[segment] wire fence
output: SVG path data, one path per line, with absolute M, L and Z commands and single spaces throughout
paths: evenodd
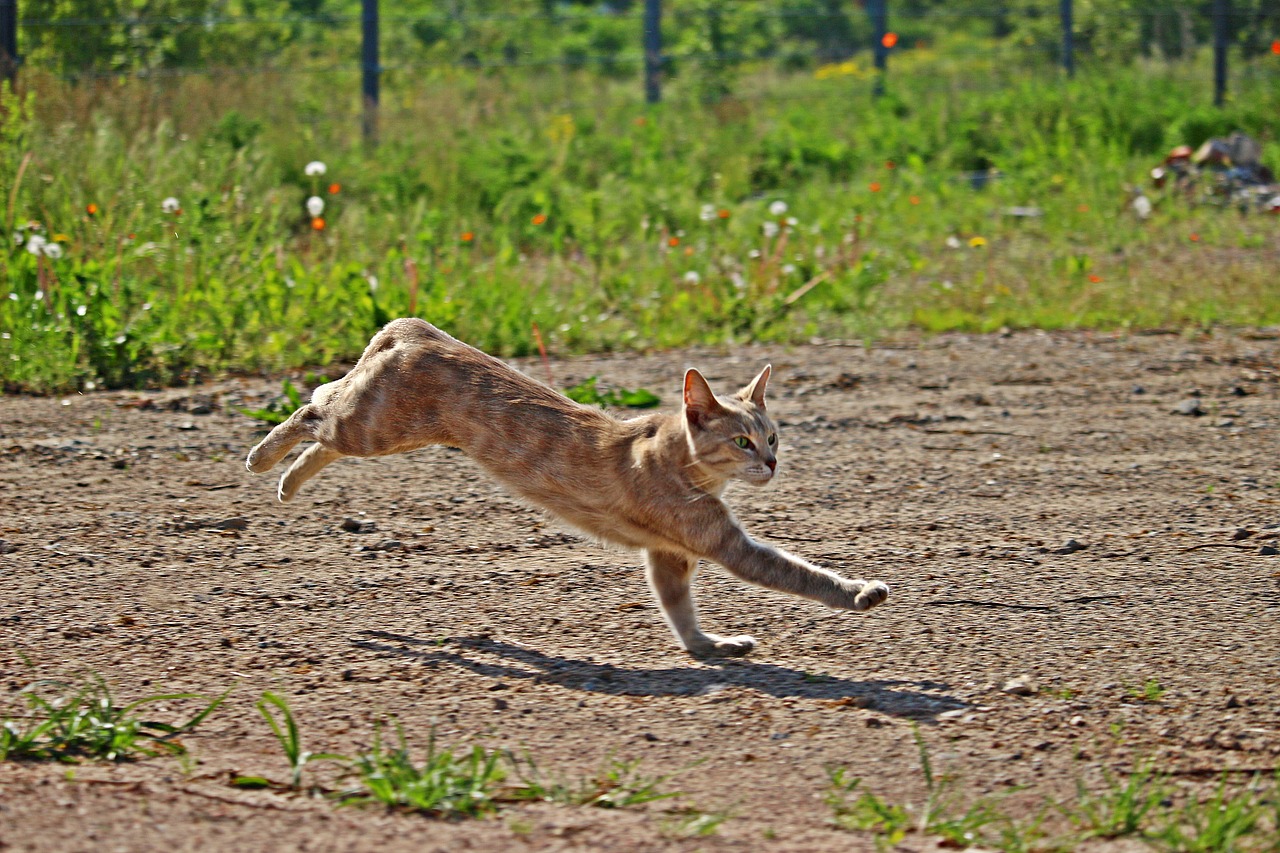
M 1133 59 L 1135 54 L 1177 58 L 1212 49 L 1212 98 L 1220 105 L 1228 92 L 1233 64 L 1244 74 L 1275 76 L 1280 69 L 1280 7 L 1268 2 L 1167 5 L 1136 12 L 1126 8 L 1077 10 L 1071 0 L 1041 0 L 1016 7 L 978 2 L 940 6 L 884 0 L 814 3 L 781 9 L 770 4 L 725 4 L 646 0 L 570 8 L 547 4 L 542 11 L 493 11 L 468 15 L 460 3 L 448 12 L 409 12 L 381 9 L 377 0 L 363 0 L 360 13 L 249 15 L 24 16 L 18 0 L 0 0 L 0 72 L 12 79 L 19 74 L 47 74 L 76 83 L 116 79 L 157 80 L 198 76 L 240 78 L 272 75 L 345 78 L 358 74 L 366 137 L 376 138 L 381 82 L 388 77 L 409 80 L 447 70 L 539 72 L 588 70 L 616 79 L 637 78 L 637 95 L 658 102 L 672 81 L 698 73 L 705 79 L 696 96 L 705 101 L 731 94 L 725 72 L 745 67 L 795 70 L 859 64 L 871 73 L 862 75 L 874 92 L 883 92 L 898 58 L 928 50 L 988 73 L 990 86 L 1007 85 L 1011 70 L 1067 75 Z M 734 91 L 736 98 L 764 97 L 763 93 Z M 933 88 L 955 88 L 955 81 L 937 80 Z

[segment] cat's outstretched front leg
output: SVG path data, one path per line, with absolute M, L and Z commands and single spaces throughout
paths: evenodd
M 832 608 L 865 611 L 884 602 L 890 593 L 887 585 L 877 580 L 850 579 L 813 565 L 778 548 L 757 542 L 735 525 L 726 531 L 708 556 L 742 579 L 764 587 L 793 594 L 821 602 Z
M 722 637 L 704 632 L 700 629 L 690 587 L 696 568 L 696 560 L 677 553 L 648 549 L 646 553 L 647 578 L 659 602 L 666 620 L 680 642 L 689 652 L 697 656 L 739 656 L 747 654 L 754 648 L 756 641 L 751 636 Z

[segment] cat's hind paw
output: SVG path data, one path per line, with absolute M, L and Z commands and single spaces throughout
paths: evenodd
M 706 634 L 687 645 L 688 651 L 698 657 L 741 657 L 752 651 L 756 645 L 756 641 L 753 637 L 745 635 L 733 637 L 723 637 L 715 635 Z
M 873 580 L 865 583 L 854 599 L 854 610 L 860 612 L 868 610 L 886 601 L 889 594 L 889 589 L 887 585 L 880 581 Z

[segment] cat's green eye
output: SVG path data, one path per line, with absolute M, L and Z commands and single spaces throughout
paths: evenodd
M 776 434 L 770 434 L 767 438 L 767 443 L 771 446 L 775 445 L 777 440 Z
M 739 447 L 745 449 L 749 447 L 751 443 L 747 437 L 743 436 L 739 436 L 734 439 L 735 444 Z

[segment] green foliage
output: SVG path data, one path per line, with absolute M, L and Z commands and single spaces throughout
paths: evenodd
M 37 682 L 23 692 L 28 711 L 20 716 L 0 716 L 0 760 L 76 762 L 81 759 L 116 761 L 167 754 L 182 755 L 186 750 L 177 737 L 195 728 L 225 700 L 227 694 L 213 699 L 191 693 L 167 694 L 147 697 L 122 706 L 116 703 L 103 679 L 95 674 L 78 687 L 61 682 L 47 681 Z M 177 725 L 139 718 L 136 713 L 145 706 L 192 699 L 207 702 L 206 706 L 185 722 Z M 49 699 L 40 692 L 53 687 L 59 694 Z
M 602 392 L 597 388 L 598 377 L 592 376 L 580 383 L 565 390 L 565 395 L 576 402 L 586 405 L 595 405 L 605 408 L 651 408 L 660 405 L 660 397 L 646 389 L 629 390 L 625 389 L 612 389 Z
M 1162 808 L 1172 794 L 1164 777 L 1156 772 L 1149 763 L 1137 767 L 1123 783 L 1118 783 L 1109 774 L 1105 774 L 1106 788 L 1099 794 L 1088 790 L 1082 781 L 1077 780 L 1077 800 L 1075 805 L 1064 810 L 1071 822 L 1078 827 L 1083 837 L 1115 838 L 1143 834 L 1148 823 L 1148 816 Z
M 397 725 L 398 747 L 390 750 L 382 744 L 379 730 L 375 730 L 373 748 L 352 760 L 351 767 L 358 775 L 363 788 L 339 795 L 344 803 L 357 805 L 373 803 L 445 817 L 478 817 L 492 812 L 496 807 L 495 797 L 505 774 L 499 764 L 500 754 L 476 746 L 459 757 L 449 750 L 437 750 L 433 733 L 429 742 L 427 754 L 421 764 L 414 763 L 402 729 Z
M 878 843 L 891 846 L 901 842 L 911 827 L 911 818 L 903 807 L 889 803 L 875 795 L 864 791 L 851 803 L 849 798 L 861 784 L 861 779 L 847 777 L 844 768 L 828 768 L 830 784 L 825 796 L 827 804 L 832 810 L 834 823 L 841 828 L 875 833 Z
M 321 760 L 346 762 L 345 756 L 331 753 L 311 753 L 302 748 L 301 735 L 287 700 L 275 693 L 268 691 L 263 693 L 255 706 L 269 725 L 280 746 L 290 766 L 290 779 L 288 787 L 295 790 L 302 789 L 302 774 L 308 763 Z M 248 788 L 268 787 L 272 784 L 265 777 L 251 776 L 237 776 L 231 783 L 237 787 Z
M 282 384 L 282 396 L 269 402 L 267 406 L 257 409 L 250 409 L 242 407 L 235 407 L 236 411 L 249 417 L 267 424 L 273 425 L 282 423 L 298 409 L 302 406 L 301 394 L 287 377 Z
M 630 807 L 650 802 L 683 796 L 680 791 L 664 791 L 659 788 L 673 775 L 649 776 L 639 773 L 640 760 L 627 761 L 612 759 L 593 775 L 572 784 L 560 779 L 547 780 L 531 756 L 519 757 L 509 754 L 507 758 L 520 777 L 521 787 L 515 790 L 516 798 L 611 809 Z
M 891 329 L 1269 324 L 1280 321 L 1267 264 L 1237 263 L 1229 280 L 1213 274 L 1227 258 L 1265 254 L 1272 220 L 1228 217 L 1175 195 L 1153 195 L 1157 214 L 1143 223 L 1125 209 L 1124 184 L 1141 181 L 1170 145 L 1240 128 L 1260 136 L 1275 167 L 1274 124 L 1280 93 L 1262 74 L 1241 75 L 1237 96 L 1221 111 L 1205 106 L 1206 62 L 1085 69 L 1071 82 L 1019 54 L 1017 45 L 961 24 L 894 55 L 887 95 L 873 100 L 867 59 L 846 49 L 864 38 L 865 19 L 849 4 L 795 0 L 782 13 L 765 2 L 685 4 L 669 16 L 672 74 L 664 105 L 644 106 L 626 51 L 607 53 L 638 16 L 638 3 L 615 15 L 572 5 L 470 3 L 464 16 L 424 0 L 397 11 L 409 22 L 388 39 L 408 39 L 432 61 L 451 62 L 465 43 L 480 68 L 426 65 L 419 76 L 387 72 L 382 142 L 375 151 L 357 144 L 358 104 L 333 92 L 359 90 L 355 73 L 253 77 L 254 86 L 197 76 L 119 83 L 103 98 L 92 85 L 40 77 L 34 52 L 23 77 L 36 95 L 0 105 L 0 178 L 9 225 L 0 237 L 0 386 L 24 391 L 153 386 L 235 371 L 277 371 L 354 359 L 377 327 L 394 316 L 422 316 L 484 350 L 506 356 L 532 353 L 534 323 L 553 352 L 872 337 Z M 349 38 L 351 5 L 278 1 L 251 10 L 283 29 L 274 37 L 330 57 Z M 523 26 L 514 62 L 584 39 L 583 69 L 488 67 L 507 53 L 513 17 Z M 787 72 L 784 54 L 802 47 L 826 65 Z M 31 15 L 67 16 L 84 5 L 45 3 Z M 127 45 L 108 50 L 130 68 L 141 62 Z M 175 0 L 135 8 L 165 20 Z M 317 225 L 303 204 L 314 194 L 326 205 Z M 1038 207 L 1039 217 L 1011 217 L 1013 207 Z M 323 176 L 303 171 L 317 157 L 329 166 Z M 727 44 L 733 64 L 708 63 Z M 33 253 L 33 234 L 57 249 Z M 182 7 L 196 18 L 212 5 Z

